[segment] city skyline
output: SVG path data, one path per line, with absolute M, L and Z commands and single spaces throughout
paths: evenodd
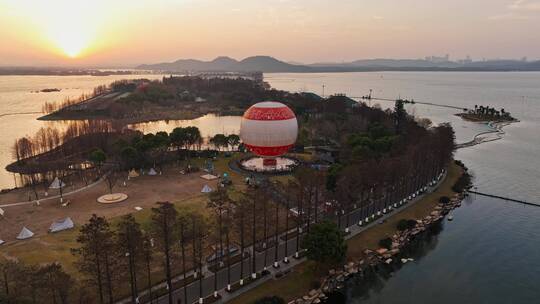
M 433 3 L 427 0 L 415 0 L 397 4 L 391 0 L 373 1 L 361 1 L 344 0 L 336 4 L 328 1 L 282 0 L 260 1 L 166 0 L 153 3 L 147 0 L 116 1 L 112 4 L 104 0 L 90 1 L 55 0 L 46 2 L 26 0 L 0 0 L 0 37 L 3 42 L 0 48 L 0 65 L 7 66 L 57 65 L 64 66 L 131 66 L 139 64 L 172 61 L 183 58 L 191 58 L 207 60 L 224 55 L 239 59 L 254 55 L 268 55 L 290 62 L 310 63 L 325 62 L 341 62 L 373 58 L 415 59 L 450 54 L 452 59 L 464 59 L 468 56 L 476 60 L 489 59 L 520 59 L 524 57 L 534 60 L 539 58 L 540 43 L 535 32 L 523 29 L 540 27 L 540 0 L 483 0 L 472 3 L 463 0 Z

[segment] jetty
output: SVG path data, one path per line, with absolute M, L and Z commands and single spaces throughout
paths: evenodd
M 508 201 L 522 204 L 531 206 L 540 207 L 540 204 L 529 202 L 517 199 L 491 194 L 481 192 L 470 190 L 467 192 L 474 194 L 480 195 L 488 197 L 500 199 Z

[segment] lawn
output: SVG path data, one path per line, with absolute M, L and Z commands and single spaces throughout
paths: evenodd
M 31 239 L 24 242 L 16 242 L 3 247 L 2 255 L 9 257 L 15 257 L 20 261 L 29 264 L 40 264 L 56 262 L 60 262 L 67 272 L 77 278 L 80 276 L 74 264 L 76 261 L 76 257 L 72 255 L 70 250 L 78 246 L 76 239 L 79 233 L 78 229 L 74 229 L 53 234 L 49 234 Z M 207 195 L 201 195 L 184 200 L 174 202 L 175 206 L 182 209 L 202 213 L 206 213 L 206 209 Z M 148 228 L 150 223 L 151 213 L 151 209 L 145 209 L 133 214 L 135 218 L 141 225 L 143 229 Z M 108 220 L 113 228 L 120 221 L 120 217 L 113 217 Z

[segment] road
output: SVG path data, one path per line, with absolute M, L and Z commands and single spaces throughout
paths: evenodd
M 272 267 L 274 260 L 275 247 L 268 248 L 266 266 L 264 259 L 264 252 L 256 253 L 256 273 L 261 271 L 266 267 L 272 273 L 237 291 L 230 293 L 225 290 L 228 283 L 228 271 L 226 267 L 217 272 L 217 289 L 222 298 L 218 303 L 223 303 L 254 287 L 263 283 L 273 278 L 278 271 L 283 271 L 291 268 L 305 260 L 305 258 L 295 259 L 293 257 L 296 252 L 296 237 L 287 241 L 287 253 L 285 253 L 285 242 L 281 239 L 278 246 L 278 263 L 281 268 L 275 269 Z M 350 233 L 346 237 L 347 239 L 375 225 L 391 216 L 395 212 L 382 213 L 385 203 L 381 201 L 377 203 L 357 209 L 351 212 L 349 221 L 350 225 Z M 202 280 L 202 297 L 205 298 L 212 295 L 214 291 L 214 273 L 203 267 L 203 272 L 205 276 Z M 187 299 L 187 303 L 199 303 L 200 297 L 200 288 L 199 281 L 195 281 L 186 287 Z M 381 217 L 376 220 L 362 226 L 358 226 L 359 221 L 364 220 L 367 213 L 367 211 L 379 210 L 374 213 L 381 213 Z M 240 280 L 240 263 L 231 265 L 230 274 L 231 285 Z M 184 287 L 173 291 L 173 304 L 183 303 L 184 295 Z M 248 278 L 252 272 L 252 258 L 247 258 L 243 261 L 244 265 L 244 278 Z M 425 194 L 419 194 L 410 200 L 409 203 L 402 206 L 397 205 L 397 210 L 402 210 L 420 200 Z M 167 294 L 150 303 L 168 304 L 168 299 Z M 446 175 L 445 173 L 434 187 L 427 187 L 426 193 L 430 193 L 437 188 Z M 341 220 L 341 228 L 345 230 L 346 219 L 344 215 Z M 286 255 L 290 263 L 284 264 L 283 260 Z M 129 298 L 119 303 L 130 303 Z M 252 253 L 252 247 L 245 250 Z M 180 276 L 174 279 L 178 280 L 183 277 Z

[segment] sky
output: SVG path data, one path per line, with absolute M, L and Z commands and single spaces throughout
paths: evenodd
M 450 54 L 452 59 L 460 59 L 470 55 L 473 59 L 518 58 L 526 56 L 530 59 L 540 59 L 540 0 L 282 0 L 9 0 L 0 0 L 0 66 L 81 66 L 112 67 L 172 61 L 182 58 L 210 59 L 223 55 L 239 59 L 254 55 L 270 55 L 285 61 L 306 63 L 325 62 L 339 62 L 371 58 L 422 58 L 426 56 Z

